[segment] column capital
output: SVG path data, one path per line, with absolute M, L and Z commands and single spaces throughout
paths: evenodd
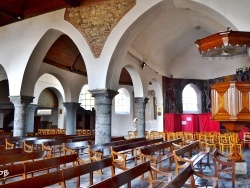
M 66 109 L 66 110 L 70 110 L 75 111 L 79 108 L 81 103 L 73 102 L 67 102 L 63 103 L 63 104 Z
M 137 105 L 143 107 L 145 108 L 147 103 L 149 99 L 150 98 L 144 97 L 135 97 L 134 100 L 135 98 L 135 103 L 139 104 Z
M 38 105 L 34 104 L 29 104 L 27 107 L 27 111 L 30 112 L 35 112 L 35 111 L 38 107 Z
M 102 96 L 109 97 L 112 99 L 115 98 L 113 97 L 119 93 L 119 92 L 114 90 L 108 89 L 97 89 L 93 90 L 89 90 L 89 91 L 92 95 L 94 97 Z
M 28 105 L 34 101 L 32 100 L 36 97 L 28 96 L 20 95 L 18 96 L 9 96 L 10 100 L 14 105 L 15 106 L 24 106 Z

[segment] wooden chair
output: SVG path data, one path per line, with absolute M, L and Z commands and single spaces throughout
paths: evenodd
M 130 139 L 134 138 L 134 131 L 128 131 L 128 138 Z
M 175 135 L 176 139 L 179 138 L 185 139 L 184 138 L 183 132 L 176 132 Z
M 91 130 L 87 129 L 86 132 L 87 135 L 91 135 Z
M 244 132 L 243 137 L 243 146 L 245 149 L 246 145 L 246 144 L 250 144 L 250 132 Z
M 185 132 L 184 133 L 184 141 L 187 145 L 188 144 L 194 141 L 194 137 L 193 133 Z
M 87 135 L 87 130 L 85 129 L 83 130 L 82 131 L 82 135 Z
M 168 132 L 167 135 L 167 140 L 169 141 L 177 139 L 176 138 L 176 137 L 175 133 L 171 132 Z
M 214 136 L 212 135 L 206 135 L 205 138 L 205 144 L 206 148 L 209 148 L 209 151 L 213 151 L 216 147 L 216 142 L 215 144 Z
M 231 152 L 231 148 L 230 135 L 226 133 L 222 134 L 219 136 L 219 143 L 220 151 L 223 153 L 229 153 Z
M 81 133 L 83 133 L 82 129 L 77 129 L 76 132 L 77 135 L 84 135 Z
M 165 134 L 164 132 L 158 132 L 158 137 L 156 138 L 163 138 L 164 141 L 166 141 Z
M 235 174 L 235 162 L 228 162 L 227 160 L 228 158 L 229 157 L 219 152 L 217 148 L 212 152 L 212 156 L 214 165 L 215 175 L 218 179 L 222 179 L 231 180 L 232 182 L 232 187 L 235 188 L 235 183 L 236 179 Z M 223 178 L 221 177 L 221 173 L 231 174 L 231 178 Z M 218 183 L 217 181 L 217 185 L 218 187 Z
M 204 149 L 202 148 L 206 147 L 205 138 L 206 138 L 206 134 L 202 133 L 200 133 L 199 136 L 199 143 L 200 149 Z

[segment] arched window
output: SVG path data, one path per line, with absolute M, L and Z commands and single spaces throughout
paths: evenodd
M 183 113 L 201 113 L 201 93 L 199 89 L 193 84 L 188 84 L 184 89 L 182 95 L 182 101 L 183 109 Z
M 79 103 L 81 103 L 81 107 L 82 107 L 86 110 L 92 110 L 92 107 L 93 109 L 95 103 L 95 99 L 93 98 L 91 93 L 88 90 L 88 85 L 86 85 L 82 88 L 79 99 Z
M 119 94 L 115 96 L 115 113 L 120 114 L 129 114 L 130 112 L 130 95 L 128 91 L 126 89 L 122 88 L 118 90 Z

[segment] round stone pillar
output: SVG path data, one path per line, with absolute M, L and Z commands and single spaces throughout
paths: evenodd
M 72 102 L 67 102 L 62 104 L 65 106 L 67 112 L 66 115 L 66 135 L 69 135 L 76 134 L 76 112 L 79 107 L 80 107 L 80 103 Z
M 26 111 L 27 115 L 26 113 L 27 117 L 25 118 L 27 118 L 26 133 L 29 132 L 34 132 L 34 115 L 36 108 L 37 110 L 38 105 L 32 104 L 31 104 L 27 106 L 27 113 Z
M 95 99 L 96 121 L 95 119 L 95 144 L 107 143 L 111 141 L 111 110 L 112 100 L 114 96 L 118 94 L 118 92 L 113 90 L 105 89 L 101 90 L 91 90 L 89 91 Z
M 27 122 L 27 117 L 26 112 L 27 114 L 27 108 L 29 104 L 33 102 L 34 97 L 28 96 L 9 96 L 10 100 L 14 105 L 15 109 L 14 114 L 14 123 L 13 132 L 13 136 L 25 136 L 26 132 Z
M 137 103 L 137 116 L 138 120 L 137 127 L 137 133 L 138 137 L 145 137 L 145 110 L 147 102 L 148 102 L 148 98 L 138 97 L 139 98 L 135 98 L 135 102 Z

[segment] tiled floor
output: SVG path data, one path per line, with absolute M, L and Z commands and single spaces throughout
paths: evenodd
M 244 149 L 243 154 L 247 163 L 247 172 L 249 172 L 245 175 L 237 175 L 236 178 L 236 187 L 239 188 L 250 188 L 250 148 Z M 100 182 L 100 181 L 105 179 L 111 176 L 111 173 L 110 168 L 105 168 L 107 169 L 103 169 L 103 174 L 94 174 L 94 183 Z M 142 181 L 139 177 L 132 182 L 132 187 L 135 188 L 141 188 L 148 187 L 148 183 L 146 181 Z M 208 175 L 212 176 L 214 174 L 214 170 L 213 163 L 211 158 L 210 156 L 209 166 L 204 167 L 203 172 Z M 83 175 L 85 176 L 81 176 L 81 187 L 85 188 L 88 187 L 89 183 L 89 175 Z M 232 187 L 232 182 L 230 181 L 220 180 L 219 183 L 219 188 L 228 188 Z M 207 181 L 208 180 L 200 179 L 196 178 L 196 181 L 199 181 L 203 186 L 201 187 L 212 187 L 212 183 Z M 67 186 L 67 188 L 71 188 L 75 187 L 76 183 L 76 179 L 73 179 L 66 182 Z M 127 163 L 129 168 L 135 164 L 132 161 Z M 58 185 L 54 185 L 48 187 L 52 188 L 61 187 Z M 162 180 L 167 180 L 167 178 L 163 178 L 159 176 L 158 178 Z M 116 172 L 117 174 L 121 171 L 117 170 Z M 167 162 L 164 165 L 168 166 Z M 163 186 L 157 186 L 160 187 L 165 187 Z M 127 187 L 126 185 L 122 187 Z M 174 169 L 174 164 L 173 167 Z

